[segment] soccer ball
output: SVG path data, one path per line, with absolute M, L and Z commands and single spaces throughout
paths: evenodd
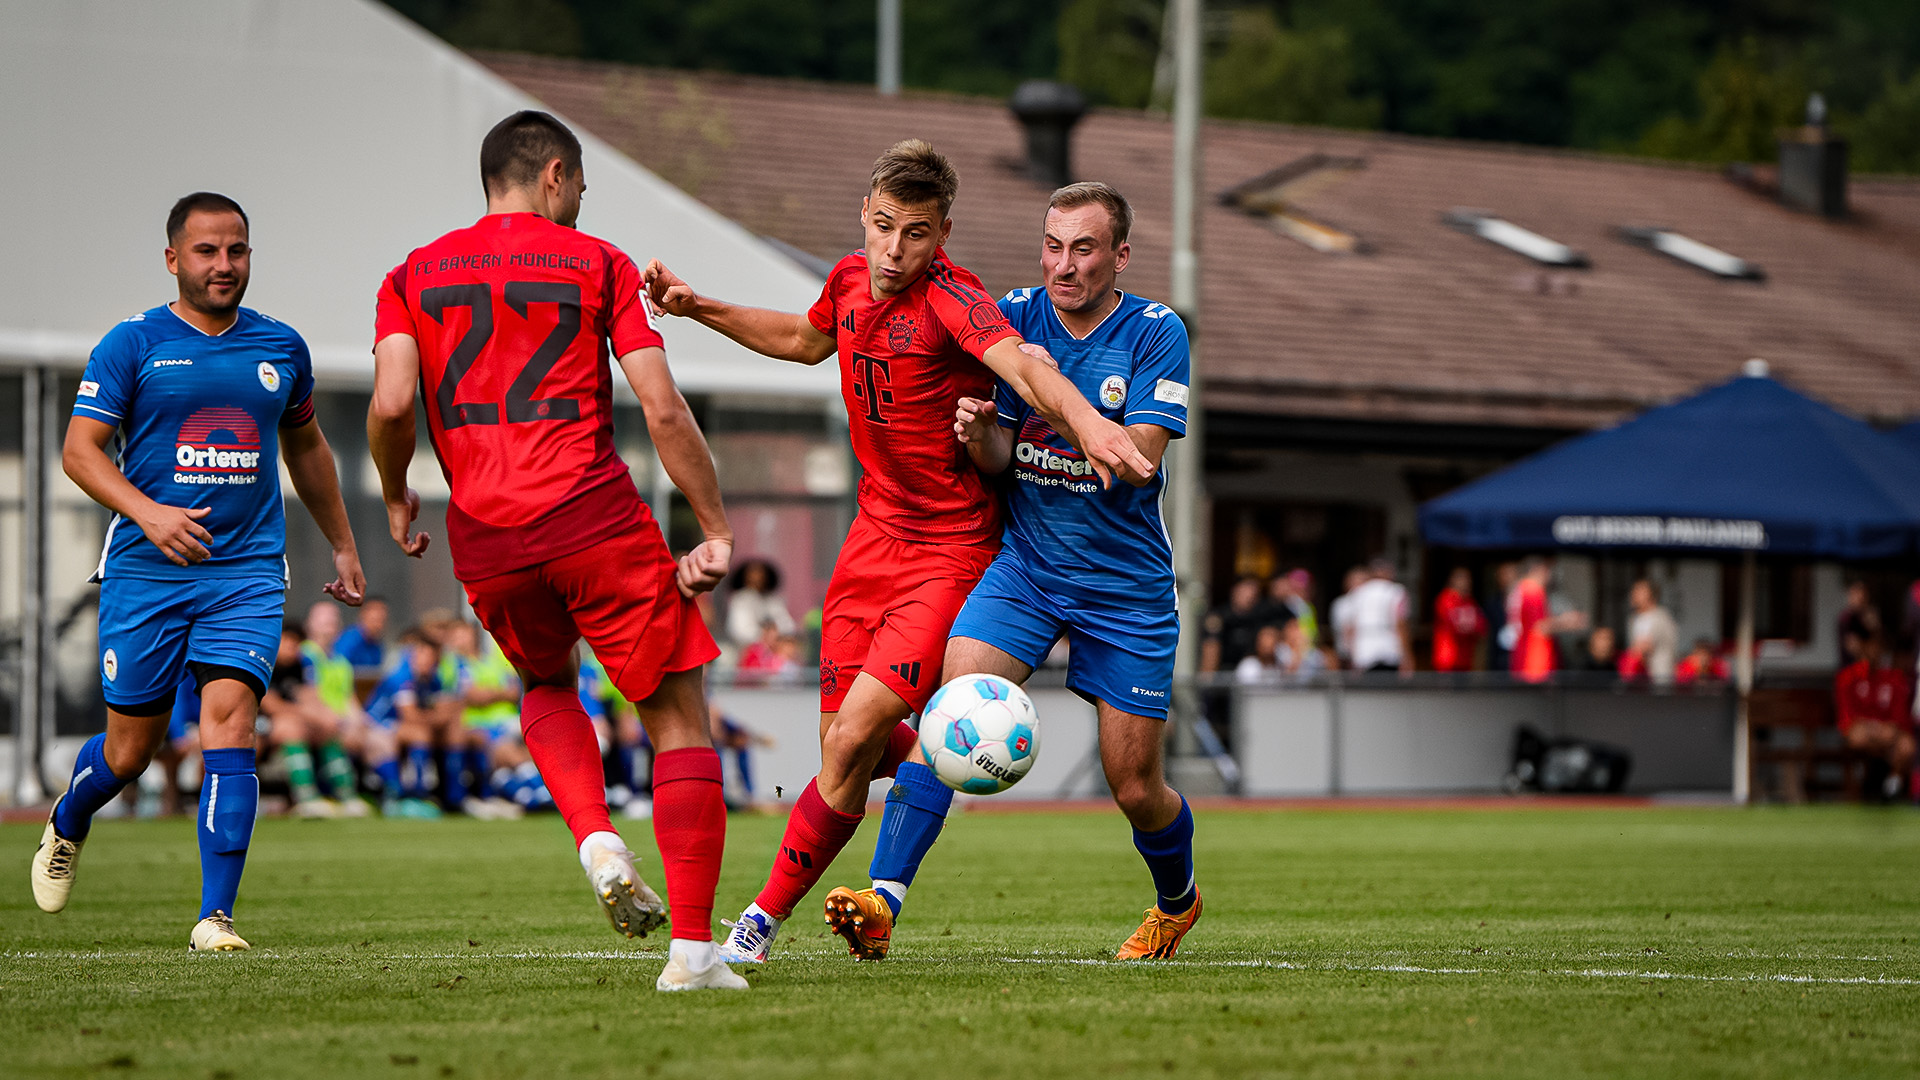
M 993 795 L 1011 787 L 1031 770 L 1038 752 L 1038 718 L 1030 698 L 1017 684 L 991 673 L 960 676 L 937 691 L 924 710 L 919 730 L 919 746 L 922 759 L 945 785 L 964 794 Z

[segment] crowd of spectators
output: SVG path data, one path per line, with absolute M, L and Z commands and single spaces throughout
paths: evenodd
M 370 597 L 352 626 L 345 626 L 341 608 L 330 599 L 315 603 L 300 621 L 286 621 L 256 727 L 263 785 L 269 793 L 283 792 L 287 811 L 304 818 L 383 816 L 428 818 L 455 812 L 479 819 L 507 819 L 552 809 L 552 800 L 519 735 L 520 679 L 493 641 L 476 623 L 446 610 L 429 611 L 403 632 L 391 634 L 388 603 Z M 632 704 L 621 697 L 594 654 L 581 645 L 580 698 L 599 736 L 611 804 L 633 818 L 649 817 L 652 750 Z M 200 703 L 189 678 L 178 691 L 171 739 L 139 785 L 129 787 L 129 809 L 145 815 L 178 813 L 202 778 L 197 732 Z M 754 799 L 751 751 L 769 743 L 712 706 L 714 744 L 736 764 L 729 805 L 751 805 Z M 773 591 L 777 574 L 747 584 L 763 627 L 787 616 Z

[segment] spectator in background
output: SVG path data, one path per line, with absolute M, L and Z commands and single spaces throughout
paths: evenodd
M 1711 639 L 1703 637 L 1696 639 L 1690 652 L 1675 667 L 1674 677 L 1677 684 L 1688 685 L 1706 681 L 1725 681 L 1730 673 L 1727 662 L 1717 654 L 1714 643 Z
M 266 722 L 266 742 L 278 750 L 286 766 L 293 814 L 306 818 L 330 818 L 342 815 L 341 805 L 325 797 L 326 793 L 361 809 L 354 816 L 365 814 L 365 806 L 356 798 L 352 768 L 328 769 L 329 792 L 323 792 L 317 776 L 311 746 L 324 743 L 339 753 L 340 720 L 321 703 L 313 679 L 313 670 L 301 653 L 305 635 L 299 623 L 285 621 L 267 689 L 260 702 L 260 715 Z M 346 765 L 343 751 L 339 764 Z
M 1586 624 L 1585 614 L 1571 610 L 1557 615 L 1550 613 L 1548 589 L 1552 576 L 1552 561 L 1544 556 L 1532 556 L 1526 562 L 1522 573 L 1509 594 L 1507 604 L 1507 626 L 1512 628 L 1513 643 L 1508 668 L 1520 680 L 1537 683 L 1547 681 L 1560 665 L 1553 634 L 1583 629 Z
M 1311 575 L 1304 569 L 1297 568 L 1274 578 L 1269 584 L 1267 596 L 1270 616 L 1267 621 L 1271 623 L 1283 624 L 1289 621 L 1299 621 L 1308 640 L 1316 640 L 1318 636 L 1317 613 L 1308 598 L 1311 588 Z
M 1858 661 L 1862 656 L 1848 651 L 1848 641 L 1861 643 L 1882 639 L 1882 621 L 1879 613 L 1873 604 L 1870 592 L 1865 582 L 1857 579 L 1848 585 L 1846 606 L 1839 617 L 1839 639 L 1842 643 L 1843 661 L 1847 663 Z
M 1629 602 L 1634 614 L 1629 624 L 1627 654 L 1621 673 L 1633 676 L 1643 675 L 1656 685 L 1667 685 L 1674 682 L 1679 629 L 1672 615 L 1660 604 L 1658 590 L 1650 580 L 1642 579 L 1634 583 L 1630 591 Z
M 768 619 L 762 623 L 759 637 L 742 651 L 736 671 L 736 679 L 741 683 L 770 683 L 784 681 L 798 670 L 796 638 L 781 632 L 774 620 Z
M 1282 674 L 1282 661 L 1279 655 L 1283 640 L 1282 630 L 1279 625 L 1267 624 L 1257 629 L 1253 652 L 1241 659 L 1234 669 L 1235 682 L 1244 685 L 1278 682 Z
M 1370 577 L 1366 568 L 1357 566 L 1350 569 L 1343 578 L 1343 593 L 1331 602 L 1329 609 L 1329 621 L 1336 653 L 1343 666 L 1352 666 L 1351 646 L 1352 634 L 1352 596 Z
M 1486 619 L 1472 597 L 1471 575 L 1467 567 L 1456 567 L 1450 573 L 1446 587 L 1441 590 L 1436 600 L 1432 653 L 1433 669 L 1444 672 L 1461 672 L 1473 669 L 1479 642 L 1486 632 Z
M 1508 560 L 1497 565 L 1494 574 L 1494 588 L 1485 598 L 1481 607 L 1487 626 L 1498 628 L 1488 643 L 1488 669 L 1495 671 L 1510 671 L 1510 659 L 1517 630 L 1507 619 L 1507 602 L 1519 577 L 1519 564 Z
M 1364 672 L 1396 671 L 1403 675 L 1412 674 L 1414 667 L 1408 624 L 1409 604 L 1406 588 L 1395 581 L 1393 564 L 1385 558 L 1376 558 L 1370 565 L 1367 578 L 1349 593 L 1347 615 L 1350 659 L 1354 669 Z
M 747 728 L 725 713 L 716 701 L 709 697 L 708 702 L 711 733 L 716 749 L 733 755 L 741 791 L 732 799 L 728 800 L 728 810 L 753 808 L 757 803 L 751 757 L 752 748 L 772 748 L 776 744 L 772 738 Z
M 1615 633 L 1611 627 L 1602 626 L 1593 629 L 1589 634 L 1579 668 L 1581 671 L 1596 674 L 1617 675 L 1622 658 L 1619 654 Z
M 764 624 L 771 622 L 780 637 L 794 634 L 794 621 L 779 590 L 780 578 L 778 570 L 766 559 L 752 558 L 737 567 L 731 576 L 726 608 L 726 639 L 739 649 L 747 649 L 762 637 Z
M 1890 799 L 1896 796 L 1903 778 L 1907 780 L 1910 797 L 1920 790 L 1920 777 L 1912 774 L 1915 756 L 1914 720 L 1908 704 L 1913 695 L 1913 685 L 1899 668 L 1883 664 L 1883 647 L 1879 639 L 1855 637 L 1842 645 L 1859 658 L 1839 672 L 1835 683 L 1837 726 L 1850 747 L 1885 760 L 1889 771 L 1883 783 L 1882 797 Z
M 1328 666 L 1326 655 L 1308 636 L 1302 623 L 1296 620 L 1282 627 L 1282 643 L 1277 651 L 1284 680 L 1288 682 L 1304 682 L 1325 671 Z
M 384 669 L 386 658 L 385 635 L 388 631 L 389 605 L 386 599 L 380 596 L 368 596 L 363 603 L 355 625 L 340 635 L 334 646 L 334 653 L 348 661 L 356 671 L 356 676 L 376 675 Z
M 1262 587 L 1259 579 L 1244 576 L 1235 582 L 1229 594 L 1228 604 L 1209 613 L 1204 624 L 1205 635 L 1202 646 L 1201 669 L 1202 673 L 1231 672 L 1236 670 L 1241 660 L 1253 653 L 1258 630 L 1263 624 L 1261 606 Z

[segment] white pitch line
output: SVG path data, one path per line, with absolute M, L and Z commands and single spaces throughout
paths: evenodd
M 1166 968 L 1255 968 L 1309 973 L 1320 972 L 1466 976 L 1536 975 L 1571 978 L 1706 982 L 1907 987 L 1920 987 L 1920 978 L 1881 976 L 1820 976 L 1788 973 L 1710 974 L 1602 968 L 1517 970 L 1418 966 L 1405 964 L 1318 964 L 1269 959 L 1169 960 L 1122 960 L 1057 956 L 991 957 L 983 960 L 930 957 L 893 957 L 891 963 L 960 964 L 973 962 L 1143 969 Z M 664 955 L 657 952 L 601 950 L 593 951 L 488 953 L 480 952 L 422 954 L 366 954 L 364 960 L 449 961 L 472 960 L 608 960 L 659 961 Z M 62 960 L 153 958 L 153 953 L 118 952 L 63 953 L 21 952 L 0 954 L 0 959 L 39 959 Z M 255 959 L 292 959 L 288 955 L 265 951 L 255 954 Z

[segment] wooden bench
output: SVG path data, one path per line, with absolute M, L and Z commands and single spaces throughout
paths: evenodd
M 1836 798 L 1857 802 L 1862 798 L 1871 758 L 1847 746 L 1836 725 L 1832 691 L 1814 688 L 1756 688 L 1749 697 L 1749 789 L 1755 801 L 1771 799 L 1793 803 Z

